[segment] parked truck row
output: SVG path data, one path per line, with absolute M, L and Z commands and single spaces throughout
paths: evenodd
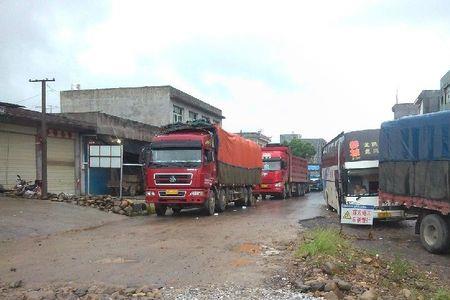
M 171 208 L 173 212 L 177 213 L 186 208 L 202 208 L 208 216 L 218 212 L 223 212 L 228 204 L 233 202 L 237 206 L 255 206 L 256 198 L 261 195 L 264 199 L 269 195 L 284 199 L 293 195 L 300 196 L 304 195 L 308 188 L 307 167 L 307 160 L 293 155 L 288 147 L 277 144 L 262 148 L 257 144 L 238 135 L 228 133 L 219 126 L 199 121 L 186 124 L 174 124 L 164 127 L 161 134 L 155 137 L 151 144 L 143 150 L 142 159 L 145 164 L 146 182 L 146 203 L 153 203 L 158 216 L 165 215 L 167 208 Z
M 228 133 L 218 126 L 200 122 L 196 124 L 176 124 L 165 127 L 162 134 L 156 136 L 150 146 L 145 150 L 146 172 L 147 184 L 146 199 L 148 203 L 154 203 L 157 216 L 164 215 L 169 207 L 176 213 L 186 208 L 203 208 L 208 215 L 224 211 L 227 205 L 232 202 L 239 206 L 254 206 L 256 201 L 253 195 L 252 187 L 261 182 L 261 176 L 262 164 L 260 147 L 255 143 L 236 135 Z

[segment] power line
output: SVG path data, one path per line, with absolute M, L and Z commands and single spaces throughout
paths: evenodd
M 31 96 L 20 100 L 14 101 L 16 100 L 6 100 L 9 102 L 17 104 L 20 103 L 24 102 L 33 98 L 35 98 L 39 96 L 41 94 L 37 94 L 33 96 Z

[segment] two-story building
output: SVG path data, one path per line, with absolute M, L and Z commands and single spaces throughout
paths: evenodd
M 160 127 L 171 123 L 184 122 L 191 120 L 206 119 L 212 123 L 221 124 L 224 118 L 221 110 L 171 86 L 148 86 L 144 87 L 113 88 L 103 89 L 71 90 L 61 92 L 60 97 L 61 113 L 70 113 L 100 112 L 146 124 Z

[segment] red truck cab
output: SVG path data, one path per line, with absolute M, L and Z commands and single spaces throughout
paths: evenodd
M 290 147 L 276 144 L 270 145 L 270 144 L 262 149 L 262 157 L 263 163 L 262 176 L 262 180 L 261 184 L 256 186 L 253 191 L 256 196 L 261 195 L 264 200 L 268 195 L 284 199 L 293 195 L 298 196 L 302 196 L 306 192 L 307 186 L 307 161 L 301 158 L 293 156 L 289 148 Z
M 213 140 L 212 136 L 206 132 L 195 131 L 190 133 L 184 133 L 156 136 L 151 145 L 151 154 L 146 171 L 147 183 L 146 199 L 147 203 L 154 203 L 157 213 L 164 214 L 167 207 L 171 207 L 175 211 L 191 206 L 195 207 L 201 205 L 205 202 L 209 195 L 211 187 L 215 184 L 216 172 L 216 164 L 214 163 Z
M 261 184 L 254 189 L 254 194 L 261 194 L 264 199 L 268 195 L 281 195 L 282 199 L 286 197 L 286 188 L 285 184 L 288 180 L 288 156 L 286 152 L 278 150 L 275 148 L 262 148 L 263 161 L 262 180 Z

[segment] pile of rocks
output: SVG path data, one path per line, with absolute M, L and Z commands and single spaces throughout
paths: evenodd
M 52 201 L 61 202 L 65 202 L 75 204 L 81 206 L 86 206 L 96 208 L 100 210 L 128 216 L 147 215 L 148 213 L 146 204 L 141 202 L 135 201 L 128 199 L 119 200 L 119 199 L 108 195 L 92 196 L 78 196 L 61 193 L 57 195 L 50 195 L 49 199 Z
M 162 299 L 161 290 L 158 288 L 153 288 L 146 285 L 139 287 L 115 286 L 109 286 L 101 284 L 88 286 L 74 286 L 67 284 L 56 284 L 40 288 L 25 288 L 25 287 L 20 280 L 20 284 L 12 283 L 8 284 L 2 284 L 0 287 L 0 299 L 45 299 L 49 300 L 64 299 L 73 299 L 71 300 L 81 299 Z
M 302 276 L 293 280 L 292 285 L 296 290 L 329 300 L 335 300 L 339 299 L 352 300 L 356 299 L 363 300 L 375 300 L 379 298 L 376 291 L 365 286 L 354 285 L 350 282 L 345 281 L 336 276 L 336 272 L 338 271 L 338 266 L 332 262 L 325 262 L 321 268 L 309 267 L 304 268 L 301 272 Z M 299 266 L 298 261 L 295 265 Z

